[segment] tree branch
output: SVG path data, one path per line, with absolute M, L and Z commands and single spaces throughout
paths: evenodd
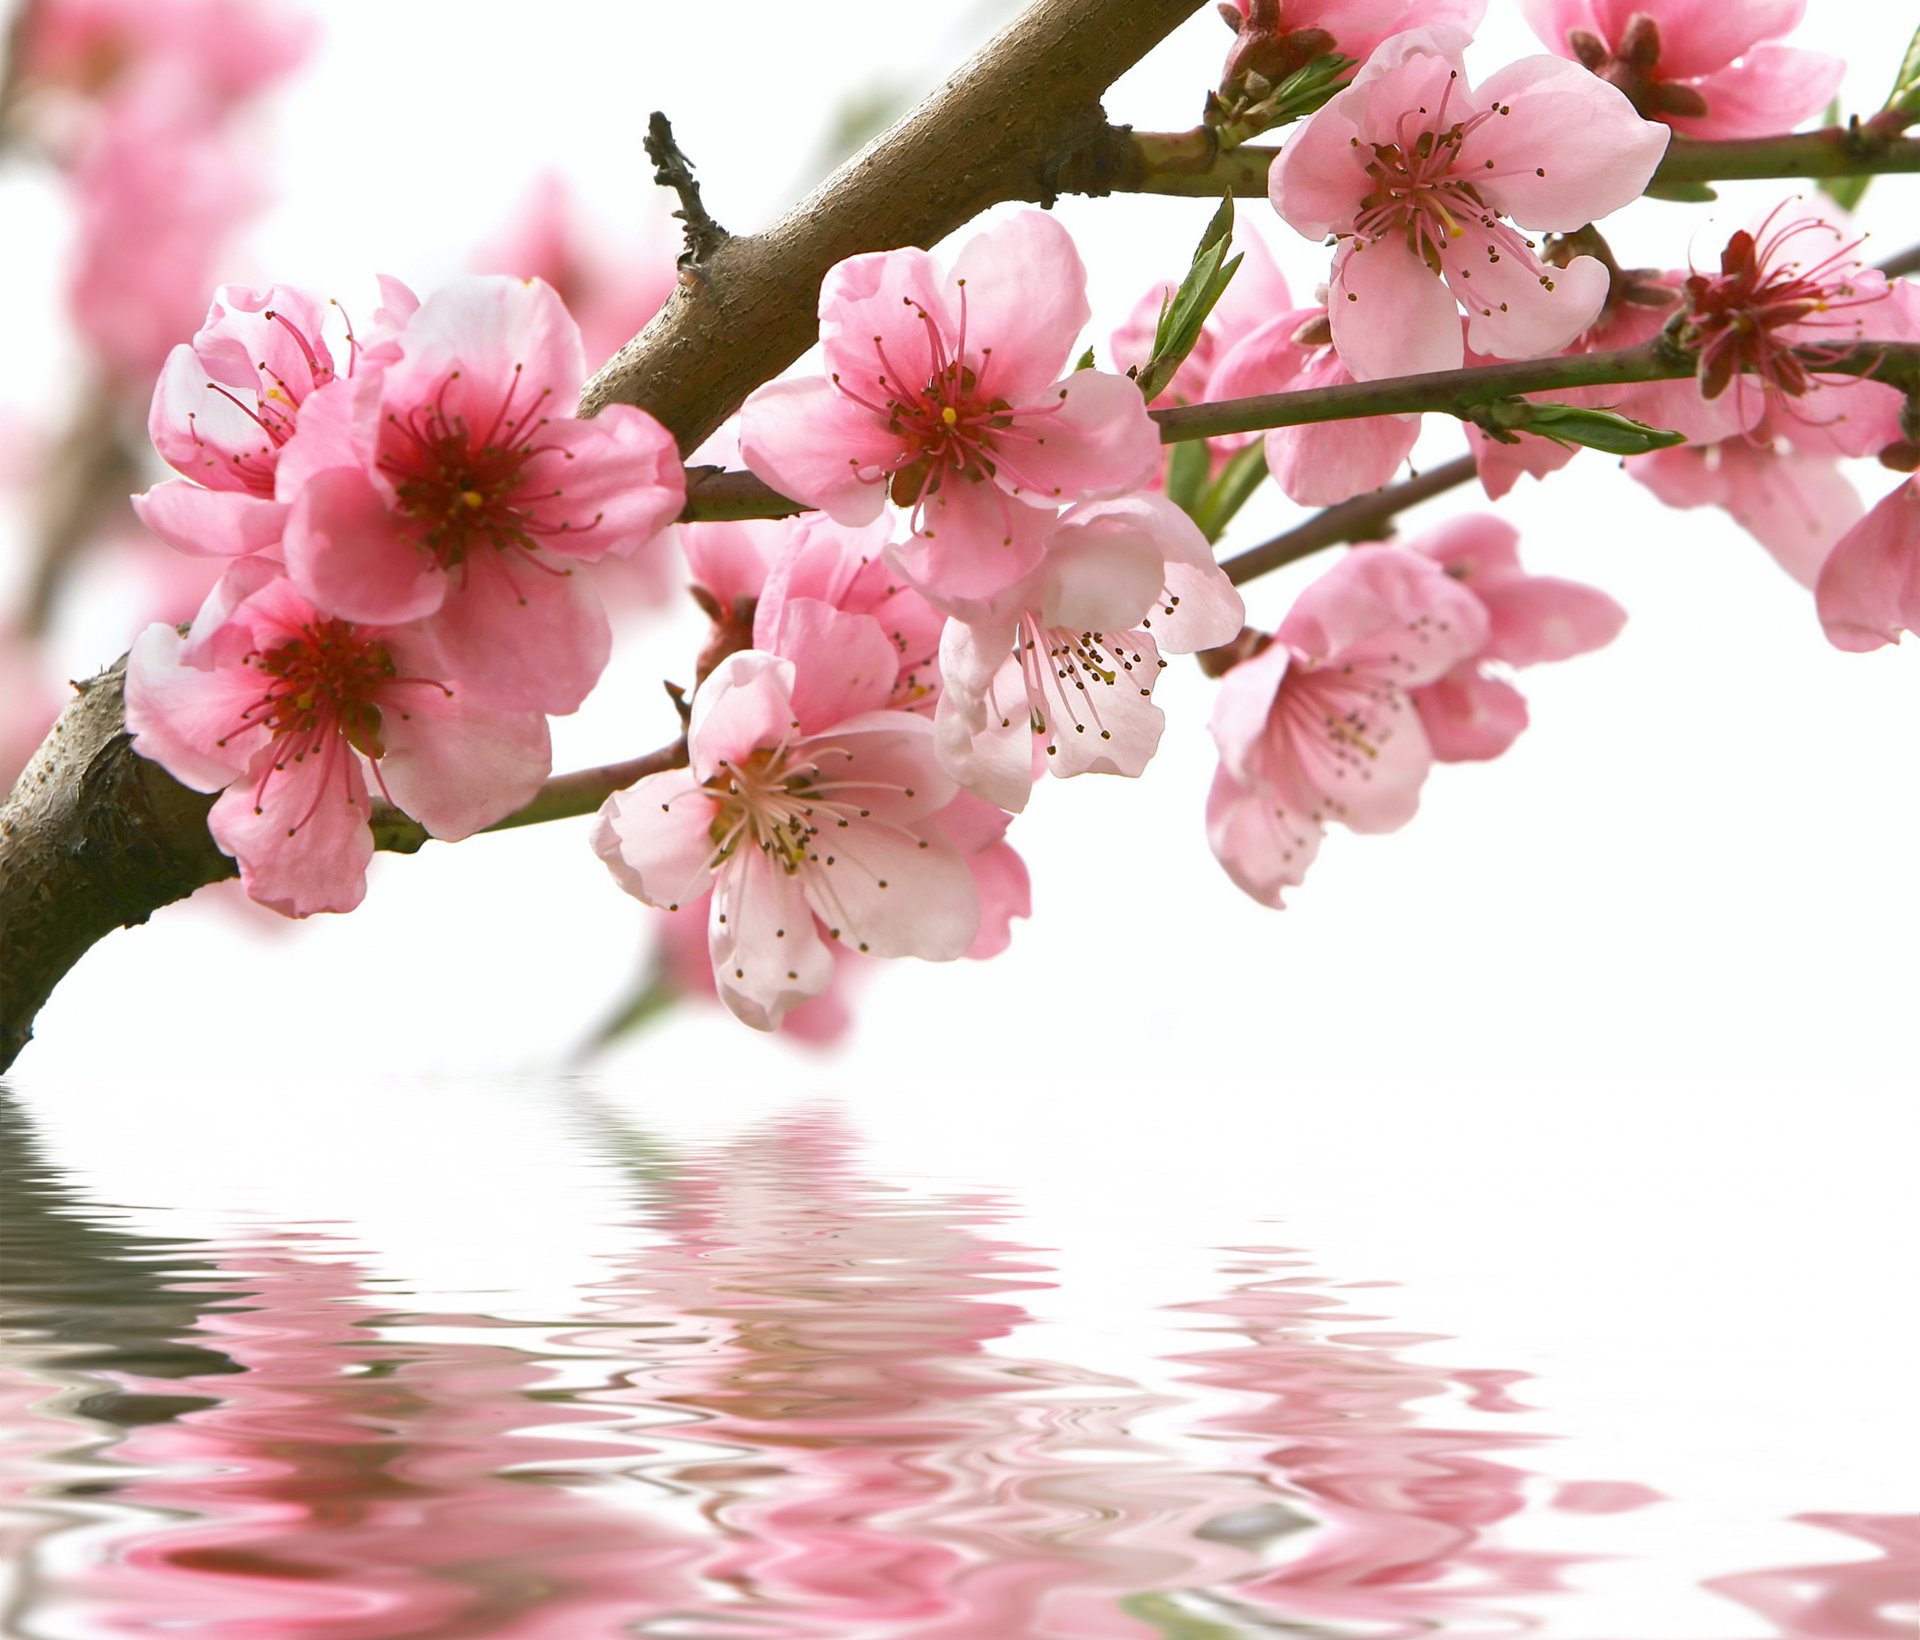
M 1397 513 L 1462 485 L 1477 476 L 1477 464 L 1471 455 L 1462 455 L 1397 484 L 1321 510 L 1297 526 L 1223 561 L 1221 567 L 1236 586 L 1328 547 L 1383 538 Z
M 1920 139 L 1876 131 L 1870 124 L 1740 140 L 1704 141 L 1675 138 L 1649 184 L 1649 192 L 1721 181 L 1834 177 L 1920 171 Z M 1279 148 L 1254 144 L 1222 149 L 1210 127 L 1174 133 L 1114 132 L 1108 172 L 1096 192 L 1132 192 L 1217 199 L 1224 193 L 1253 198 L 1266 198 L 1268 173 Z

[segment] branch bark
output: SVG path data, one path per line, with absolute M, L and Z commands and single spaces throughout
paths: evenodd
M 637 404 L 657 416 L 691 452 L 755 386 L 778 373 L 814 341 L 818 284 L 830 265 L 857 252 L 936 242 L 996 202 L 1051 197 L 1069 180 L 1076 191 L 1093 191 L 1114 144 L 1100 101 L 1109 85 L 1200 5 L 1202 0 L 1037 0 L 944 85 L 765 233 L 727 239 L 684 275 L 666 309 L 586 385 L 582 415 L 614 402 Z M 84 685 L 0 810 L 0 1071 L 9 1065 L 30 1037 L 33 1018 L 57 983 L 93 942 L 234 871 L 206 832 L 211 798 L 188 790 L 133 753 L 122 720 L 123 661 Z M 383 846 L 418 847 L 410 824 L 386 819 Z

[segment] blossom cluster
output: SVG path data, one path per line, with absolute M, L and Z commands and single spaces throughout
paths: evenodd
M 255 899 L 293 916 L 350 909 L 363 897 L 374 791 L 439 837 L 462 838 L 525 803 L 550 771 L 547 714 L 574 711 L 598 679 L 611 643 L 606 616 L 578 565 L 644 548 L 681 510 L 685 484 L 672 438 L 646 413 L 621 406 L 588 423 L 571 414 L 586 369 L 578 331 L 555 293 L 541 283 L 474 275 L 423 301 L 388 279 L 370 331 L 330 340 L 329 305 L 297 289 L 223 287 L 195 339 L 174 349 L 155 393 L 149 427 L 157 450 L 180 473 L 135 500 L 141 519 L 179 550 L 232 560 L 187 633 L 156 623 L 133 646 L 127 672 L 127 720 L 138 748 L 196 790 L 220 791 L 209 825 Z
M 1389 484 L 1422 437 L 1417 414 L 1318 422 L 1219 438 L 1175 474 L 1151 403 L 1189 404 L 1658 344 L 1695 364 L 1691 377 L 1566 388 L 1547 409 L 1664 432 L 1625 464 L 1664 501 L 1726 504 L 1806 586 L 1833 644 L 1871 649 L 1920 622 L 1920 480 L 1867 511 L 1838 470 L 1843 457 L 1920 465 L 1904 395 L 1857 365 L 1858 344 L 1920 342 L 1920 305 L 1908 286 L 1862 264 L 1859 239 L 1832 203 L 1778 203 L 1730 237 L 1714 268 L 1622 269 L 1594 225 L 1645 193 L 1674 136 L 1751 135 L 1766 101 L 1797 119 L 1832 89 L 1831 61 L 1778 44 L 1800 8 L 1535 0 L 1527 11 L 1551 50 L 1472 80 L 1463 57 L 1483 6 L 1237 0 L 1224 99 L 1316 59 L 1351 58 L 1345 81 L 1282 143 L 1267 186 L 1274 217 L 1333 250 L 1312 301 L 1297 301 L 1258 232 L 1239 224 L 1237 272 L 1201 328 L 1168 354 L 1169 317 L 1190 287 L 1154 289 L 1110 337 L 1111 370 L 1079 351 L 1092 316 L 1085 268 L 1066 229 L 1039 210 L 1006 214 L 946 259 L 912 247 L 857 254 L 828 270 L 819 294 L 819 364 L 758 388 L 733 424 L 741 461 L 799 516 L 681 528 L 692 593 L 713 624 L 685 710 L 684 759 L 612 796 L 592 840 L 618 885 L 658 912 L 676 990 L 712 989 L 749 1026 L 831 1035 L 861 957 L 990 958 L 1031 906 L 1027 868 L 1006 837 L 1046 776 L 1140 775 L 1167 727 L 1154 687 L 1170 656 L 1197 654 L 1218 679 L 1205 836 L 1232 882 L 1268 906 L 1301 884 L 1329 825 L 1384 833 L 1412 819 L 1433 764 L 1500 757 L 1529 724 L 1514 672 L 1606 646 L 1626 614 L 1604 591 L 1523 568 L 1518 531 L 1486 513 L 1342 552 L 1271 625 L 1255 627 L 1213 544 L 1233 514 L 1233 477 L 1258 460 L 1290 501 L 1331 508 Z M 686 498 L 672 439 L 638 409 L 572 417 L 585 357 L 567 307 L 544 282 L 473 276 L 421 302 L 393 280 L 361 333 L 299 290 L 223 288 L 199 333 L 169 356 L 152 407 L 153 444 L 179 475 L 138 498 L 141 519 L 172 546 L 230 564 L 188 632 L 155 625 L 133 649 L 127 715 L 140 749 L 217 800 L 210 825 L 257 898 L 293 915 L 350 908 L 363 893 L 374 793 L 439 837 L 462 837 L 525 804 L 548 772 L 546 716 L 578 708 L 608 659 L 608 622 L 580 566 L 650 551 Z M 1488 498 L 1572 460 L 1575 446 L 1485 420 L 1466 432 Z

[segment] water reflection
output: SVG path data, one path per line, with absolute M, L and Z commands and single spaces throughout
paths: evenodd
M 1564 1558 L 1528 1546 L 1530 1478 L 1511 1371 L 1450 1371 L 1412 1359 L 1428 1338 L 1378 1329 L 1283 1248 L 1223 1252 L 1218 1292 L 1175 1308 L 1192 1346 L 1172 1356 L 1176 1390 L 1021 1349 L 1028 1295 L 1059 1280 L 1042 1253 L 1004 1237 L 1009 1208 L 988 1196 L 916 1193 L 863 1175 L 849 1134 L 819 1112 L 779 1120 L 714 1147 L 675 1153 L 582 1095 L 567 1112 L 586 1149 L 625 1183 L 631 1218 L 578 1313 L 537 1323 L 407 1307 L 343 1233 L 311 1226 L 258 1228 L 217 1243 L 133 1234 L 58 1177 L 0 1090 L 11 1366 L 0 1387 L 14 1458 L 0 1501 L 12 1507 L 17 1582 L 5 1633 L 48 1640 L 175 1633 L 263 1640 L 279 1637 L 916 1636 L 984 1640 L 1000 1637 L 1495 1636 L 1535 1630 L 1559 1604 Z M 1890 1634 L 1919 1549 L 1912 1519 L 1811 1516 L 1881 1551 L 1877 1560 L 1722 1577 L 1712 1587 L 1789 1638 L 1867 1640 Z M 1644 1487 L 1593 1483 L 1569 1507 L 1601 1512 L 1652 1501 Z

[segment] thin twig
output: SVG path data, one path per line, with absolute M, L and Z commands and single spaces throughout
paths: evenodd
M 1382 539 L 1389 531 L 1397 513 L 1472 480 L 1477 476 L 1477 465 L 1472 455 L 1463 455 L 1399 483 L 1327 508 L 1273 538 L 1222 561 L 1221 567 L 1236 586 L 1330 546 Z
M 665 113 L 656 110 L 650 115 L 643 147 L 655 167 L 654 178 L 657 185 L 672 189 L 680 199 L 681 208 L 672 214 L 684 223 L 686 248 L 678 259 L 681 268 L 696 268 L 707 262 L 731 236 L 706 210 L 690 160 L 679 147 Z

